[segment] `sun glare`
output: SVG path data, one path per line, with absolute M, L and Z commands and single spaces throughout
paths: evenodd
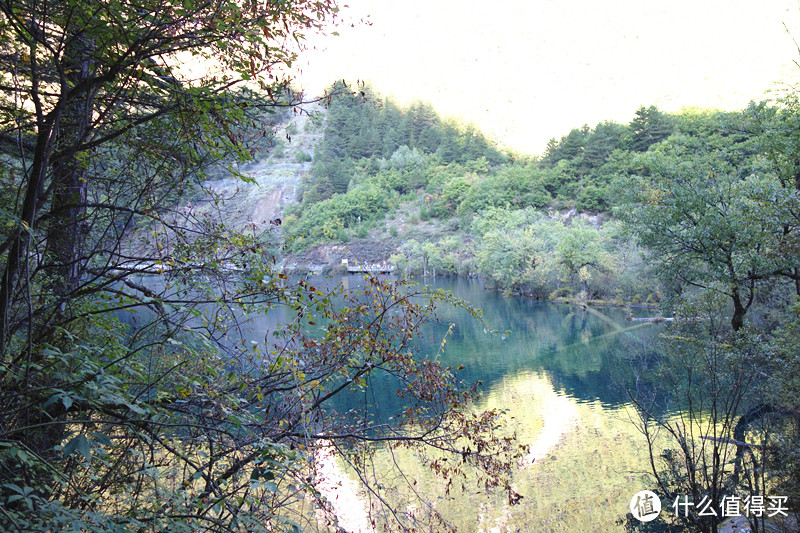
M 795 0 L 774 0 L 767 2 L 704 0 L 679 0 L 672 2 L 561 0 L 509 1 L 488 7 L 485 2 L 442 0 L 410 0 L 402 3 L 373 0 L 354 0 L 344 12 L 350 19 L 337 28 L 338 36 L 316 37 L 302 59 L 298 82 L 308 93 L 319 94 L 336 79 L 369 81 L 377 91 L 404 104 L 417 100 L 428 101 L 442 114 L 473 122 L 503 145 L 526 153 L 540 153 L 549 138 L 564 135 L 572 128 L 607 120 L 629 122 L 639 105 L 657 105 L 665 111 L 676 111 L 685 106 L 737 109 L 779 85 L 797 77 L 798 49 L 792 37 L 800 37 L 800 10 Z

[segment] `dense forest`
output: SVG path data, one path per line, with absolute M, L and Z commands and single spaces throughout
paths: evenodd
M 574 298 L 622 303 L 658 303 L 668 292 L 653 270 L 647 248 L 628 234 L 615 213 L 626 214 L 632 177 L 656 175 L 664 153 L 727 165 L 726 173 L 741 174 L 766 166 L 767 139 L 780 125 L 779 105 L 755 104 L 740 112 L 688 109 L 676 114 L 664 113 L 654 106 L 638 108 L 629 124 L 606 122 L 574 129 L 559 139 L 551 139 L 541 157 L 504 152 L 470 126 L 442 119 L 422 102 L 401 109 L 366 86 L 329 100 L 326 118 L 318 123 L 324 134 L 315 152 L 311 174 L 304 178 L 300 204 L 289 211 L 284 223 L 287 253 L 298 253 L 321 243 L 376 238 L 395 242 L 396 253 L 388 260 L 406 275 L 480 276 L 501 290 L 541 298 Z M 341 83 L 330 89 L 342 93 Z
M 416 457 L 446 489 L 498 492 L 510 508 L 522 499 L 513 486 L 514 470 L 525 451 L 506 430 L 503 408 L 475 409 L 481 386 L 460 380 L 461 367 L 417 351 L 416 340 L 441 304 L 460 308 L 492 335 L 479 310 L 443 291 L 408 284 L 405 275 L 476 276 L 505 293 L 589 303 L 650 304 L 657 319 L 672 321 L 661 342 L 627 364 L 651 386 L 626 390 L 651 460 L 651 480 L 666 502 L 681 494 L 719 510 L 728 495 L 754 500 L 780 494 L 793 514 L 800 500 L 800 417 L 797 348 L 800 344 L 800 104 L 796 92 L 737 111 L 685 110 L 676 114 L 641 106 L 628 124 L 604 122 L 552 139 L 541 157 L 502 151 L 475 127 L 442 117 L 422 102 L 403 108 L 369 87 L 337 83 L 319 100 L 328 109 L 304 123 L 322 136 L 314 150 L 293 152 L 297 163 L 310 166 L 293 205 L 263 225 L 235 220 L 230 199 L 208 183 L 229 180 L 252 186 L 248 163 L 274 164 L 291 141 L 290 119 L 309 103 L 279 74 L 298 58 L 290 44 L 338 19 L 336 2 L 0 1 L 0 365 L 0 529 L 11 531 L 337 531 L 337 514 L 320 488 L 319 465 L 332 452 L 363 474 L 378 446 Z M 280 262 L 325 244 L 389 241 L 398 280 L 367 277 L 357 291 L 287 272 Z M 365 486 L 385 530 L 448 531 L 450 523 L 432 507 L 424 518 L 386 500 L 379 483 Z M 365 406 L 372 378 L 390 375 L 404 406 L 377 424 Z M 629 530 L 718 532 L 718 517 L 693 510 L 668 522 L 619 524 Z M 334 400 L 347 393 L 364 397 L 364 408 L 337 412 Z M 776 527 L 766 511 L 750 522 L 754 532 Z M 209 66 L 198 74 L 181 70 L 188 61 Z M 263 319 L 256 334 L 244 326 Z

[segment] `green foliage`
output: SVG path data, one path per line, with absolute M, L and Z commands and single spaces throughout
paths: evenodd
M 401 109 L 388 99 L 381 100 L 370 87 L 362 87 L 358 92 L 332 99 L 329 108 L 329 118 L 323 148 L 323 157 L 343 158 L 347 156 L 357 159 L 374 156 L 389 158 L 403 146 L 427 155 L 437 154 L 445 163 L 462 162 L 484 157 L 494 163 L 499 163 L 503 159 L 499 152 L 473 127 L 443 121 L 429 105 L 418 102 L 413 104 L 407 109 Z M 342 85 L 334 85 L 331 92 L 340 92 Z
M 427 208 L 424 205 L 420 207 L 419 214 L 419 219 L 424 222 L 430 220 L 430 214 Z
M 358 292 L 316 287 L 275 268 L 277 235 L 260 227 L 238 227 L 218 195 L 197 211 L 176 205 L 208 178 L 207 168 L 232 167 L 275 140 L 265 123 L 271 108 L 289 108 L 297 100 L 288 88 L 273 84 L 274 70 L 289 66 L 296 57 L 285 45 L 336 16 L 336 3 L 145 2 L 17 2 L 0 14 L 1 61 L 8 85 L 0 97 L 2 138 L 16 141 L 1 146 L 0 233 L 0 529 L 7 531 L 296 531 L 317 525 L 318 512 L 333 520 L 330 509 L 314 483 L 314 458 L 321 447 L 338 444 L 356 465 L 370 439 L 409 447 L 433 445 L 466 467 L 486 471 L 486 486 L 510 490 L 509 473 L 517 455 L 512 440 L 498 433 L 501 411 L 465 414 L 477 391 L 463 389 L 454 372 L 416 355 L 413 341 L 420 325 L 431 316 L 436 302 L 458 303 L 445 293 L 408 290 L 404 285 L 367 280 Z M 361 183 L 346 155 L 326 161 L 306 189 L 312 223 L 287 214 L 285 226 L 297 228 L 299 241 L 314 230 L 343 239 L 358 218 L 381 216 L 392 196 L 372 182 Z M 362 392 L 372 374 L 390 374 L 407 402 L 393 426 L 373 427 L 364 410 L 340 415 L 330 403 L 345 391 Z M 421 129 L 430 118 L 420 109 L 409 130 L 421 146 L 433 146 L 438 140 Z M 209 67 L 186 81 L 179 68 L 185 53 Z M 251 339 L 241 325 L 257 316 L 267 317 L 269 326 Z M 344 147 L 354 154 L 371 150 L 368 135 Z M 464 475 L 461 466 L 442 472 L 450 480 Z M 235 90 L 246 82 L 259 90 Z
M 470 190 L 477 179 L 464 176 L 458 176 L 446 182 L 436 200 L 437 200 L 433 208 L 436 212 L 445 215 L 451 215 L 455 213 L 462 200 L 471 195 Z
M 340 229 L 357 227 L 360 222 L 366 222 L 381 217 L 390 206 L 390 198 L 385 190 L 372 183 L 368 183 L 362 186 L 358 186 L 343 194 L 337 194 L 315 203 L 304 209 L 300 218 L 293 217 L 284 221 L 284 226 L 287 236 L 295 242 L 295 249 L 299 250 L 321 240 L 330 239 L 342 240 Z M 313 189 L 304 195 L 313 193 Z
M 782 271 L 791 271 L 796 267 L 795 258 L 786 256 L 777 251 L 783 249 L 786 235 L 781 229 L 782 224 L 794 224 L 770 207 L 767 198 L 794 198 L 794 191 L 787 191 L 780 179 L 770 173 L 758 175 L 748 173 L 753 164 L 742 155 L 737 142 L 732 141 L 723 149 L 711 149 L 705 144 L 699 144 L 694 137 L 676 135 L 647 152 L 642 160 L 648 172 L 646 176 L 632 176 L 621 180 L 617 188 L 617 196 L 622 200 L 618 215 L 629 223 L 643 244 L 654 250 L 659 261 L 675 280 L 705 287 L 729 295 L 734 306 L 733 324 L 736 329 L 740 327 L 762 281 Z
M 399 253 L 390 257 L 390 263 L 406 276 L 412 275 L 431 276 L 466 276 L 474 273 L 476 268 L 474 260 L 474 246 L 470 243 L 465 243 L 456 236 L 447 236 L 435 242 L 427 242 L 421 243 L 414 239 L 410 239 L 403 243 Z
M 295 158 L 300 163 L 310 162 L 314 159 L 313 158 L 309 153 L 301 150 L 296 153 Z
M 389 159 L 389 163 L 392 168 L 403 170 L 414 168 L 421 168 L 425 166 L 425 157 L 417 148 L 411 149 L 407 145 L 402 145 L 393 153 Z
M 605 189 L 594 185 L 589 185 L 582 189 L 576 201 L 576 207 L 579 211 L 588 212 L 606 211 L 610 206 L 607 193 Z
M 784 455 L 786 443 L 798 443 L 797 428 L 789 413 L 767 391 L 781 389 L 785 382 L 773 389 L 788 368 L 778 366 L 789 361 L 777 355 L 768 340 L 771 336 L 768 332 L 756 330 L 733 332 L 726 325 L 719 308 L 724 304 L 724 296 L 705 293 L 684 299 L 679 314 L 693 319 L 675 323 L 665 337 L 665 346 L 653 360 L 640 362 L 645 374 L 654 376 L 655 390 L 630 392 L 641 414 L 640 427 L 650 450 L 655 480 L 663 496 L 670 502 L 681 494 L 696 502 L 704 498 L 716 509 L 721 509 L 722 498 L 735 494 L 743 499 L 760 494 L 796 494 L 792 488 L 793 471 L 796 467 L 791 453 Z M 699 514 L 696 507 L 674 518 L 674 524 L 699 531 L 716 531 L 718 517 Z M 766 531 L 764 517 L 753 517 L 752 522 L 758 531 Z M 769 380 L 753 379 L 757 375 L 769 375 Z M 663 401 L 669 402 L 670 408 L 664 409 Z
M 557 247 L 557 251 L 560 258 L 560 262 L 566 267 L 569 272 L 576 273 L 580 270 L 585 267 L 599 268 L 600 264 L 599 255 L 599 237 L 597 231 L 586 224 L 576 220 L 568 229 L 564 235 L 559 241 Z
M 654 144 L 638 159 L 639 171 L 621 178 L 614 191 L 620 202 L 617 212 L 640 242 L 652 250 L 652 259 L 669 287 L 677 318 L 663 359 L 641 361 L 646 373 L 655 368 L 657 391 L 630 391 L 641 413 L 641 428 L 651 452 L 653 475 L 663 494 L 670 500 L 679 494 L 691 494 L 695 503 L 705 496 L 716 509 L 725 495 L 785 494 L 797 498 L 797 425 L 796 414 L 795 382 L 797 315 L 791 304 L 800 293 L 796 216 L 798 205 L 797 158 L 799 142 L 796 97 L 791 96 L 772 103 L 753 104 L 739 114 L 686 110 L 675 118 L 676 133 Z M 691 512 L 675 524 L 700 531 L 717 531 L 716 519 Z M 751 519 L 753 530 L 765 531 L 774 526 L 764 516 Z
M 628 146 L 631 133 L 629 127 L 612 122 L 600 122 L 586 136 L 579 166 L 581 172 L 591 176 L 600 174 L 600 169 L 608 160 L 614 150 L 623 149 Z
M 650 146 L 663 140 L 670 136 L 674 130 L 674 126 L 670 117 L 662 112 L 655 106 L 651 106 L 647 108 L 643 106 L 636 111 L 634 119 L 630 122 L 631 134 L 631 143 L 630 147 L 633 151 L 640 152 L 645 152 Z
M 324 137 L 310 177 L 304 179 L 303 210 L 298 212 L 300 218 L 311 217 L 317 222 L 302 223 L 305 229 L 320 222 L 319 212 L 311 211 L 306 216 L 305 209 L 361 186 L 373 184 L 391 194 L 408 195 L 426 189 L 425 206 L 418 215 L 424 222 L 430 215 L 443 221 L 457 217 L 463 223 L 491 208 L 574 208 L 583 212 L 607 212 L 616 204 L 616 197 L 609 188 L 616 178 L 649 171 L 635 156 L 664 140 L 676 129 L 699 146 L 704 142 L 723 144 L 728 141 L 720 126 L 728 117 L 722 114 L 687 111 L 677 116 L 666 115 L 653 106 L 639 109 L 630 125 L 606 122 L 574 129 L 559 140 L 551 140 L 543 157 L 538 160 L 519 158 L 515 161 L 507 159 L 494 148 L 471 126 L 441 120 L 429 106 L 417 103 L 403 110 L 389 100 L 381 99 L 370 87 L 361 87 L 355 92 L 338 82 L 330 90 L 339 94 L 330 98 Z M 294 241 L 303 244 L 297 250 L 319 240 L 315 238 Z M 346 228 L 351 223 L 338 215 L 341 219 Z
M 644 263 L 644 251 L 626 238 L 620 231 L 616 223 L 610 222 L 598 227 L 591 226 L 581 219 L 573 219 L 569 225 L 545 216 L 530 208 L 524 210 L 490 209 L 473 221 L 473 231 L 481 236 L 477 256 L 478 272 L 498 288 L 545 299 L 560 290 L 592 299 L 629 301 L 639 291 L 658 292 L 659 283 Z
M 489 210 L 486 215 L 476 221 L 476 228 L 482 236 L 477 258 L 479 271 L 498 287 L 539 297 L 546 297 L 558 282 L 557 261 L 553 253 L 554 246 L 563 230 L 563 225 L 555 221 L 546 219 L 531 209 L 517 211 Z

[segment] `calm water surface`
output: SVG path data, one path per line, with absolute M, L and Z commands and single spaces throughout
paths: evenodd
M 623 531 L 617 521 L 625 515 L 632 494 L 648 487 L 646 451 L 643 437 L 636 429 L 625 389 L 647 384 L 635 381 L 633 368 L 653 354 L 655 341 L 663 326 L 627 320 L 627 311 L 621 308 L 591 309 L 511 297 L 487 290 L 478 280 L 425 280 L 431 286 L 446 289 L 483 310 L 487 325 L 499 331 L 511 330 L 505 338 L 485 333 L 484 327 L 461 309 L 440 309 L 440 322 L 426 327 L 420 345 L 421 355 L 435 356 L 451 323 L 455 324 L 440 360 L 446 365 L 465 365 L 460 378 L 483 383 L 483 395 L 477 408 L 502 407 L 509 411 L 508 427 L 530 450 L 514 476 L 514 489 L 525 497 L 519 505 L 510 506 L 504 497 L 479 495 L 475 491 L 458 495 L 444 495 L 437 481 L 415 465 L 414 457 L 394 456 L 385 460 L 387 485 L 391 477 L 389 463 L 399 462 L 411 478 L 417 480 L 432 505 L 465 531 Z M 372 407 L 379 419 L 396 411 L 399 401 L 390 383 L 374 380 L 370 391 Z M 412 495 L 400 487 L 386 497 L 401 502 Z M 638 315 L 647 315 L 653 311 L 641 310 Z
M 446 494 L 441 482 L 420 466 L 417 458 L 396 451 L 390 458 L 383 449 L 377 453 L 374 474 L 383 488 L 382 497 L 406 512 L 424 514 L 426 507 L 438 510 L 462 531 L 500 532 L 509 531 L 535 532 L 624 531 L 618 522 L 627 513 L 631 496 L 642 489 L 652 489 L 644 438 L 636 428 L 626 389 L 647 387 L 646 381 L 636 380 L 634 370 L 654 354 L 655 339 L 665 326 L 627 320 L 628 312 L 622 308 L 591 309 L 506 296 L 486 289 L 479 280 L 427 279 L 427 285 L 448 290 L 482 310 L 489 328 L 511 332 L 506 336 L 491 335 L 464 310 L 440 307 L 438 322 L 426 326 L 419 342 L 420 356 L 436 357 L 450 324 L 455 324 L 439 359 L 445 365 L 465 367 L 458 376 L 468 382 L 482 381 L 482 395 L 476 409 L 501 407 L 508 411 L 507 427 L 529 451 L 514 473 L 513 489 L 524 497 L 518 505 L 510 506 L 504 494 L 486 495 L 476 490 Z M 366 397 L 377 421 L 385 420 L 401 409 L 396 386 L 387 378 L 373 377 Z M 259 342 L 285 318 L 278 312 L 251 320 L 252 341 Z M 341 399 L 332 407 L 342 410 L 363 406 L 364 394 L 357 398 Z M 357 288 L 362 278 L 354 276 L 342 278 L 345 287 Z M 313 283 L 321 288 L 338 280 L 315 278 Z M 414 503 L 413 492 L 427 500 L 425 504 Z M 634 309 L 633 313 L 647 317 L 652 311 Z

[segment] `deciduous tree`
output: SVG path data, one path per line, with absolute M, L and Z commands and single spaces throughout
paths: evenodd
M 774 188 L 777 179 L 771 174 L 749 174 L 747 167 L 740 166 L 722 150 L 711 152 L 695 148 L 690 139 L 677 136 L 657 149 L 652 149 L 642 158 L 649 175 L 621 179 L 618 190 L 621 204 L 617 212 L 646 246 L 653 250 L 664 273 L 686 284 L 722 293 L 729 297 L 733 305 L 731 324 L 734 329 L 742 328 L 746 314 L 755 299 L 758 284 L 784 268 L 785 258 L 778 258 L 770 253 L 781 237 L 781 228 L 765 218 L 754 216 L 753 203 L 761 194 Z
M 416 355 L 411 342 L 419 325 L 431 314 L 430 299 L 371 279 L 359 294 L 341 295 L 286 276 L 274 268 L 275 231 L 235 223 L 218 196 L 199 211 L 178 203 L 204 178 L 203 170 L 210 162 L 231 164 L 250 157 L 248 131 L 269 137 L 264 110 L 297 102 L 297 96 L 276 80 L 296 56 L 289 44 L 333 18 L 338 9 L 335 1 L 95 1 L 0 1 L 0 130 L 3 203 L 0 250 L 0 524 L 3 530 L 199 531 L 291 530 L 309 518 L 309 500 L 326 509 L 313 480 L 314 447 L 336 442 L 351 450 L 370 440 L 435 446 L 504 479 L 512 456 L 511 441 L 493 439 L 498 413 L 468 414 L 469 390 L 462 392 L 454 373 Z M 369 374 L 386 371 L 397 376 L 398 390 L 409 399 L 402 423 L 375 427 L 356 413 L 336 414 L 327 407 L 340 392 L 363 387 Z M 242 323 L 263 313 L 274 318 L 269 330 L 249 337 Z M 364 194 L 365 210 L 374 197 Z

